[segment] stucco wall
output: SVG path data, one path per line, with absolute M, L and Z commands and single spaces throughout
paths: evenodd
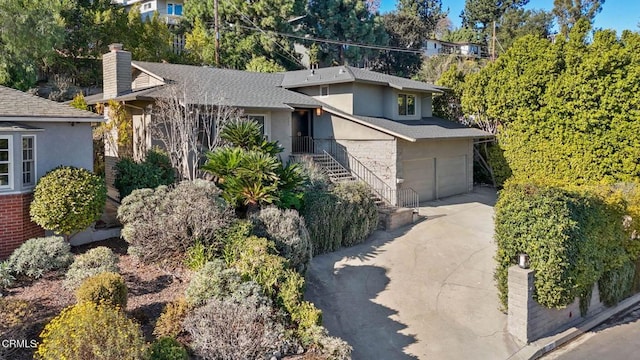
M 38 166 L 37 170 L 38 178 L 50 170 L 61 165 L 66 165 L 83 168 L 93 171 L 93 151 L 92 128 L 90 123 L 76 123 L 73 126 L 68 123 L 26 123 L 35 127 L 43 128 L 44 132 L 38 134 L 37 138 L 36 153 Z
M 291 153 L 292 149 L 292 141 L 291 111 L 272 111 L 270 114 L 270 139 L 279 141 L 280 144 L 284 147 L 284 151 L 280 155 L 282 159 L 286 161 Z
M 334 84 L 328 85 L 329 89 L 329 95 L 325 96 L 320 96 L 320 86 L 313 86 L 297 88 L 296 91 L 303 93 L 347 113 L 352 114 L 354 106 L 353 91 L 353 83 L 342 83 L 340 84 Z
M 384 111 L 383 106 L 383 101 L 385 92 L 383 87 L 379 85 L 375 85 L 359 83 L 354 83 L 353 88 L 354 93 L 353 96 L 353 114 L 358 115 L 379 117 L 383 115 Z
M 394 137 L 376 130 L 346 119 L 325 112 L 322 116 L 314 116 L 313 121 L 313 137 L 319 139 L 327 139 L 331 138 L 353 140 L 392 140 Z
M 422 117 L 429 117 L 433 116 L 433 107 L 432 94 L 422 94 L 420 103 L 421 105 L 421 111 Z

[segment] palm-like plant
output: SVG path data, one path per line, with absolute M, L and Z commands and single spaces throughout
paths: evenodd
M 228 144 L 234 147 L 238 147 L 247 150 L 253 149 L 261 144 L 263 140 L 260 126 L 257 122 L 247 119 L 243 118 L 231 121 L 224 126 L 220 133 L 220 138 Z
M 242 164 L 245 154 L 243 150 L 239 148 L 220 148 L 213 152 L 206 153 L 207 161 L 202 167 L 202 170 L 213 175 L 218 185 L 222 188 L 227 178 L 234 176 L 237 170 Z

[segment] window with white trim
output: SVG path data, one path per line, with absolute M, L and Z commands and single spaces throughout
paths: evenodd
M 167 3 L 167 14 L 169 15 L 182 16 L 183 10 L 183 4 Z
M 150 11 L 152 8 L 152 4 L 151 2 L 147 2 L 142 5 L 142 10 L 145 11 Z
M 415 115 L 416 99 L 414 95 L 402 94 L 398 94 L 398 115 Z
M 12 184 L 11 164 L 12 154 L 12 136 L 0 136 L 0 188 L 10 188 Z
M 35 173 L 35 136 L 31 135 L 22 137 L 22 185 L 26 187 L 34 186 L 36 174 Z

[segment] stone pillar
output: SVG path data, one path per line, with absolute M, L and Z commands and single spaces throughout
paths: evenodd
M 514 337 L 523 342 L 527 343 L 530 341 L 529 322 L 529 310 L 532 305 L 534 288 L 534 271 L 530 269 L 523 269 L 517 266 L 512 266 L 508 271 L 508 330 Z

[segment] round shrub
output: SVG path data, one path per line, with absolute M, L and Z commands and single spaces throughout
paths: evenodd
M 151 344 L 149 351 L 149 360 L 189 360 L 188 354 L 185 348 L 176 339 L 169 337 L 162 337 L 157 340 Z
M 153 333 L 156 337 L 177 337 L 183 330 L 183 322 L 189 312 L 190 308 L 185 299 L 181 298 L 167 304 L 156 323 Z
M 189 305 L 196 306 L 203 305 L 209 298 L 223 298 L 234 292 L 242 281 L 239 272 L 235 269 L 231 268 L 227 268 L 222 260 L 216 259 L 208 262 L 198 271 L 194 275 L 186 291 L 186 300 Z
M 251 219 L 254 229 L 254 234 L 259 237 L 264 237 L 274 242 L 279 254 L 288 260 L 291 267 L 303 272 L 312 256 L 312 250 L 310 237 L 303 218 L 294 210 L 282 210 L 276 207 L 268 207 L 254 214 Z
M 105 272 L 118 272 L 117 262 L 119 262 L 119 258 L 111 249 L 101 246 L 88 250 L 86 253 L 76 256 L 73 262 L 65 274 L 65 278 L 64 285 L 69 289 L 76 289 L 84 279 Z
M 142 261 L 147 263 L 167 261 L 178 262 L 183 260 L 186 252 L 198 241 L 202 244 L 221 251 L 224 239 L 221 235 L 224 229 L 230 226 L 234 219 L 234 213 L 220 196 L 220 191 L 213 183 L 201 180 L 183 182 L 172 188 L 161 186 L 154 190 L 148 189 L 136 190 L 124 199 L 118 210 L 118 218 L 124 225 L 122 235 Z
M 104 272 L 86 279 L 76 291 L 76 298 L 78 303 L 89 301 L 98 304 L 103 304 L 121 308 L 122 309 L 126 308 L 127 300 L 127 288 L 122 276 L 116 273 L 108 272 Z
M 185 320 L 185 327 L 191 336 L 191 347 L 197 356 L 206 359 L 251 359 L 262 358 L 267 352 L 281 350 L 284 333 L 284 327 L 272 318 L 272 310 L 267 306 L 256 306 L 228 298 L 223 300 L 212 298 L 203 307 L 199 308 Z
M 18 275 L 25 275 L 28 277 L 36 279 L 41 277 L 45 273 L 49 271 L 65 268 L 73 261 L 73 256 L 70 250 L 70 245 L 62 237 L 56 236 L 37 238 L 31 239 L 27 241 L 14 251 L 8 260 L 7 264 L 14 273 Z
M 69 235 L 87 228 L 101 216 L 106 202 L 106 186 L 101 178 L 84 169 L 71 167 L 58 167 L 45 174 L 38 182 L 35 188 L 33 201 L 30 208 L 31 219 L 45 229 L 54 231 L 55 233 Z
M 337 184 L 332 191 L 338 198 L 341 206 L 340 215 L 345 217 L 346 221 L 342 229 L 342 246 L 352 246 L 362 242 L 368 238 L 377 228 L 379 216 L 377 208 L 372 196 L 371 191 L 367 185 L 362 182 L 348 183 Z
M 41 341 L 35 355 L 35 359 L 52 360 L 64 359 L 73 360 L 83 360 L 87 359 L 98 360 L 127 359 L 134 360 L 146 358 L 146 348 L 144 339 L 139 326 L 121 311 L 111 306 L 96 304 L 92 302 L 83 302 L 64 310 L 47 324 L 40 335 Z

